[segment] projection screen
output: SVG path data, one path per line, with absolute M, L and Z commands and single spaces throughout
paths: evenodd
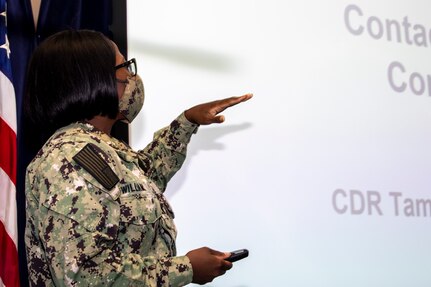
M 155 131 L 167 125 L 184 110 L 199 103 L 251 92 L 254 98 L 225 112 L 226 122 L 220 125 L 202 126 L 192 139 L 185 164 L 168 186 L 166 194 L 175 212 L 178 231 L 177 245 L 179 255 L 204 245 L 224 252 L 247 247 L 250 257 L 234 264 L 234 268 L 208 285 L 216 287 L 306 286 L 355 287 L 431 286 L 431 193 L 431 132 L 431 2 L 422 0 L 378 1 L 365 0 L 347 1 L 220 0 L 216 1 L 196 0 L 172 1 L 128 0 L 128 55 L 137 59 L 139 73 L 144 79 L 146 98 L 144 108 L 131 126 L 131 146 L 138 150 L 150 142 Z

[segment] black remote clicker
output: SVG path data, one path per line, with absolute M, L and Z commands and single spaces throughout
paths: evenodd
M 231 254 L 228 258 L 224 259 L 230 262 L 234 262 L 247 257 L 249 255 L 249 251 L 246 249 L 241 249 L 239 250 L 238 250 L 230 252 Z

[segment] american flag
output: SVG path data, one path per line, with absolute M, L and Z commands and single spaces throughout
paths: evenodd
M 9 42 L 7 36 L 7 16 L 6 18 L 7 5 L 6 0 L 0 0 L 0 286 L 19 286 L 18 260 L 17 245 L 17 235 L 16 184 L 16 134 L 17 128 L 16 111 L 15 94 L 12 82 Z

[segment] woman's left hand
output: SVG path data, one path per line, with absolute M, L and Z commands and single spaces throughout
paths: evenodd
M 228 108 L 248 100 L 254 95 L 251 94 L 247 94 L 237 97 L 232 97 L 224 99 L 206 103 L 195 106 L 185 111 L 185 116 L 190 122 L 201 125 L 207 125 L 215 123 L 220 123 L 224 122 L 225 118 L 223 115 L 218 115 L 223 111 Z

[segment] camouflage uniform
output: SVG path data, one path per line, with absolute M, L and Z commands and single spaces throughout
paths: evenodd
M 26 187 L 27 207 L 26 244 L 30 284 L 36 286 L 184 286 L 192 281 L 193 272 L 189 259 L 185 256 L 176 256 L 175 240 L 176 230 L 173 220 L 173 213 L 163 194 L 169 180 L 181 166 L 185 159 L 187 144 L 198 126 L 188 122 L 183 113 L 167 127 L 155 133 L 154 139 L 144 150 L 135 152 L 127 145 L 96 129 L 88 123 L 75 123 L 58 130 L 46 143 L 27 168 Z

